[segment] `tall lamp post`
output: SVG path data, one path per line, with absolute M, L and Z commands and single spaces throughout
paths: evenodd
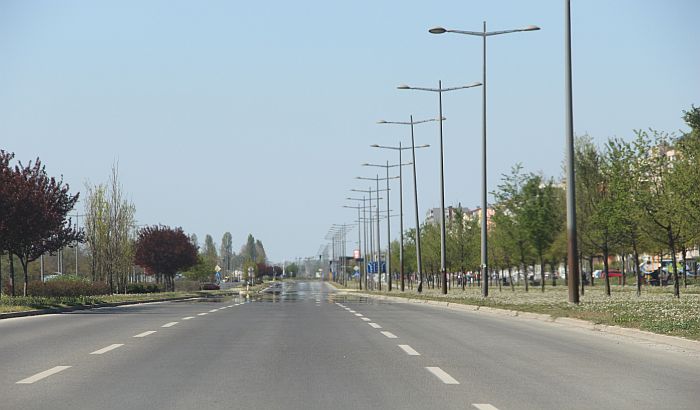
M 387 176 L 387 191 L 389 188 L 389 168 L 398 167 L 399 169 L 399 197 L 400 209 L 399 214 L 400 218 L 400 243 L 399 254 L 400 290 L 403 292 L 405 288 L 404 281 L 405 283 L 404 276 L 403 241 L 403 202 L 402 179 L 402 167 L 404 166 L 411 165 L 411 163 L 401 163 L 401 148 L 399 142 L 399 163 L 391 165 L 388 163 L 385 165 L 364 163 L 363 166 L 370 166 L 386 168 Z M 392 289 L 391 275 L 389 272 L 389 291 L 393 290 Z M 370 147 L 380 147 L 379 145 L 375 144 Z M 387 211 L 389 208 L 389 204 L 387 200 Z M 389 227 L 390 222 L 386 221 Z M 390 237 L 388 241 L 390 246 Z
M 483 37 L 483 52 L 482 107 L 482 196 L 481 235 L 481 252 L 482 294 L 484 297 L 488 296 L 488 261 L 487 238 L 487 180 L 486 129 L 486 37 L 510 33 L 539 30 L 539 27 L 532 25 L 520 29 L 486 32 L 486 23 L 484 20 L 483 25 L 483 31 L 479 32 L 474 31 L 450 30 L 440 27 L 430 28 L 429 32 L 433 34 L 454 33 Z
M 411 125 L 411 142 L 413 171 L 414 193 L 415 216 L 416 230 L 416 237 L 415 241 L 416 247 L 417 267 L 417 271 L 419 278 L 419 282 L 417 290 L 420 294 L 422 291 L 422 286 L 423 280 L 420 242 L 420 229 L 419 212 L 417 192 L 417 183 L 416 164 L 415 149 L 429 147 L 429 145 L 422 145 L 417 147 L 415 144 L 414 131 L 414 125 L 429 122 L 436 121 L 436 119 L 430 119 L 417 121 L 413 121 L 413 117 L 411 114 L 410 118 L 410 122 L 400 122 L 380 120 L 377 124 L 386 124 L 407 125 Z M 376 146 L 379 148 L 395 149 L 395 147 Z M 399 153 L 401 153 L 401 147 L 399 147 Z
M 570 0 L 565 0 L 565 93 L 566 139 L 567 161 L 567 185 L 566 189 L 567 197 L 566 201 L 567 209 L 567 240 L 568 246 L 567 265 L 567 278 L 569 302 L 579 304 L 579 296 L 578 287 L 580 274 L 579 267 L 576 225 L 574 150 L 574 141 L 572 95 L 571 23 Z
M 381 291 L 382 276 L 381 273 L 381 252 L 380 229 L 380 213 L 379 200 L 377 200 L 377 206 L 376 210 L 377 220 L 377 268 L 379 275 L 378 289 Z M 388 178 L 379 178 L 378 173 L 375 178 L 360 177 L 356 177 L 356 179 L 365 180 L 372 180 L 376 181 L 376 188 L 377 196 L 380 191 L 383 191 L 379 189 L 379 180 L 387 180 L 387 187 L 386 191 L 387 199 L 387 219 L 389 216 L 389 196 L 388 179 L 393 179 L 396 177 Z M 386 270 L 389 275 L 388 283 L 389 285 L 389 290 L 391 290 L 390 263 L 390 246 L 387 250 Z M 390 230 L 388 230 L 387 237 L 390 238 Z
M 342 205 L 345 208 L 357 209 L 358 217 L 358 253 L 360 252 L 362 248 L 361 235 L 361 225 L 362 221 L 360 213 L 360 210 L 364 208 L 364 207 L 359 205 L 355 206 Z M 362 271 L 360 268 L 359 286 L 359 290 L 362 290 Z M 358 257 L 358 261 L 359 263 L 359 259 Z
M 442 93 L 445 92 L 481 86 L 482 84 L 477 82 L 464 86 L 443 88 L 440 80 L 437 88 L 412 87 L 407 85 L 402 85 L 396 88 L 403 89 L 436 92 L 439 96 L 439 116 L 440 156 L 440 181 L 441 203 L 441 263 L 442 285 L 442 293 L 447 294 L 446 252 L 446 234 L 445 221 L 444 190 L 444 159 L 443 136 L 443 127 L 442 125 L 444 118 L 442 114 Z

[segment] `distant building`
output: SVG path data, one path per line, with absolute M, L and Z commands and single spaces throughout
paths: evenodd
M 463 219 L 465 222 L 476 218 L 479 221 L 481 221 L 481 208 L 470 209 L 462 206 L 460 204 L 456 207 L 450 206 L 445 208 L 445 220 L 448 225 L 452 222 L 456 216 L 458 211 L 461 210 Z M 433 224 L 440 225 L 440 208 L 431 208 L 426 212 L 425 224 Z M 487 215 L 487 226 L 491 226 L 491 218 L 495 212 L 493 208 L 488 208 Z

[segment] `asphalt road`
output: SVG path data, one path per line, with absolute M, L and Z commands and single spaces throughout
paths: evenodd
M 317 282 L 285 282 L 279 290 L 248 301 L 238 299 L 158 303 L 0 321 L 0 409 L 356 409 L 360 408 L 419 409 L 692 409 L 700 409 L 700 360 L 699 356 L 561 326 L 423 306 L 385 302 L 337 293 L 330 286 Z

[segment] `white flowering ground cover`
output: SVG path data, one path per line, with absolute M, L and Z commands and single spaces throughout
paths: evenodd
M 605 295 L 603 284 L 586 288 L 579 305 L 569 304 L 567 287 L 561 285 L 554 287 L 548 285 L 544 293 L 537 287 L 525 292 L 523 287 L 516 287 L 514 291 L 505 286 L 499 291 L 498 287 L 491 286 L 488 298 L 482 297 L 479 287 L 449 289 L 448 295 L 442 295 L 439 288 L 433 289 L 423 289 L 423 295 L 418 295 L 414 290 L 383 292 L 381 294 L 414 298 L 422 298 L 521 311 L 549 314 L 556 317 L 571 317 L 590 321 L 595 323 L 635 328 L 662 334 L 673 335 L 700 340 L 700 286 L 692 285 L 681 289 L 680 299 L 674 297 L 672 287 L 643 287 L 641 296 L 637 298 L 634 286 L 612 286 L 612 296 Z

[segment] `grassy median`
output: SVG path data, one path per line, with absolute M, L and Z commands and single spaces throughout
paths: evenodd
M 611 297 L 605 295 L 603 286 L 587 287 L 579 305 L 574 305 L 567 302 L 568 298 L 567 287 L 561 285 L 553 287 L 548 285 L 543 293 L 539 288 L 532 288 L 526 293 L 522 287 L 516 287 L 515 291 L 505 286 L 499 291 L 498 287 L 491 286 L 489 297 L 485 298 L 481 296 L 481 290 L 477 287 L 467 287 L 464 291 L 460 288 L 450 289 L 447 295 L 442 295 L 439 289 L 423 289 L 421 296 L 413 290 L 385 292 L 370 291 L 374 294 L 420 299 L 440 300 L 450 302 L 528 312 L 548 314 L 555 317 L 568 317 L 586 320 L 599 324 L 613 325 L 644 330 L 661 334 L 679 336 L 700 341 L 700 286 L 694 285 L 681 289 L 680 299 L 674 297 L 671 288 L 644 287 L 641 296 L 637 297 L 633 286 L 613 286 Z M 356 289 L 352 284 L 348 284 L 348 289 Z

